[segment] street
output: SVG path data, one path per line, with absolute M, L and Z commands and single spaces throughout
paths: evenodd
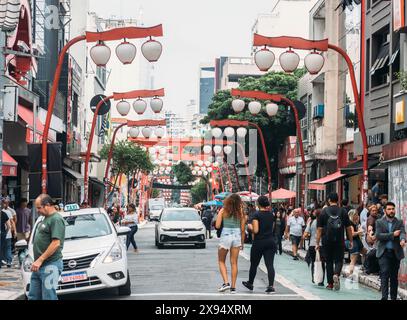
M 240 282 L 248 279 L 250 246 L 246 246 L 239 259 L 239 272 L 237 284 L 237 294 L 218 293 L 217 289 L 222 283 L 217 264 L 217 248 L 218 240 L 216 236 L 207 242 L 207 249 L 198 249 L 187 247 L 166 248 L 161 250 L 154 247 L 154 223 L 148 223 L 145 227 L 141 228 L 135 236 L 140 253 L 135 254 L 131 247 L 128 253 L 129 261 L 129 268 L 132 286 L 132 293 L 130 297 L 119 298 L 115 290 L 109 290 L 65 296 L 61 297 L 62 300 L 126 299 L 135 300 L 307 300 L 379 300 L 380 296 L 378 292 L 360 285 L 347 285 L 342 277 L 341 291 L 337 292 L 330 291 L 312 284 L 310 278 L 310 273 L 305 262 L 301 261 L 293 261 L 289 255 L 276 256 L 275 263 L 276 273 L 275 294 L 270 295 L 263 293 L 267 285 L 267 275 L 264 271 L 265 267 L 261 263 L 254 285 L 255 289 L 250 293 Z

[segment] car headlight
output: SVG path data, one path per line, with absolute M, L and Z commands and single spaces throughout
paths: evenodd
M 122 249 L 118 241 L 116 241 L 114 245 L 112 247 L 110 251 L 103 261 L 104 264 L 107 264 L 115 262 L 122 259 Z
M 34 261 L 28 254 L 23 261 L 23 268 L 24 272 L 31 272 L 31 268 L 33 263 L 34 263 Z

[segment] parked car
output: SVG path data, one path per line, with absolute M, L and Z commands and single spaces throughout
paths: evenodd
M 158 248 L 162 248 L 166 245 L 194 245 L 200 248 L 206 248 L 205 235 L 205 227 L 197 210 L 192 208 L 167 208 L 163 210 L 158 223 L 155 228 L 155 243 Z
M 65 238 L 63 250 L 63 271 L 58 284 L 57 294 L 62 295 L 111 288 L 118 288 L 119 295 L 126 296 L 131 295 L 131 286 L 127 262 L 127 252 L 124 238 L 131 229 L 124 227 L 115 228 L 104 209 L 98 208 L 79 209 L 78 205 L 68 205 L 61 214 L 66 223 Z M 34 225 L 33 232 L 28 244 L 20 242 L 17 249 L 22 250 L 25 244 L 27 250 L 21 268 L 26 296 L 29 292 L 31 275 L 31 267 L 34 259 L 33 250 L 33 241 L 39 224 L 43 221 L 44 217 L 39 217 Z

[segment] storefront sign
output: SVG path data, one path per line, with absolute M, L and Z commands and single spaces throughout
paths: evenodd
M 369 147 L 382 145 L 384 142 L 384 133 L 380 133 L 373 135 L 369 135 L 368 138 L 368 143 Z
M 406 0 L 394 0 L 392 1 L 393 5 L 393 21 L 394 31 L 396 32 L 405 27 L 405 8 L 404 1 Z
M 401 124 L 405 122 L 405 101 L 403 100 L 396 103 L 396 124 Z

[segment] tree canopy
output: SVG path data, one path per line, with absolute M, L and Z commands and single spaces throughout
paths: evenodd
M 207 186 L 205 181 L 203 180 L 202 180 L 194 186 L 191 190 L 192 202 L 195 204 L 200 203 L 207 200 Z
M 194 177 L 192 174 L 192 172 L 189 166 L 183 162 L 180 162 L 179 164 L 173 167 L 173 171 L 178 181 L 181 185 L 186 185 L 191 182 L 193 181 Z
M 277 176 L 278 164 L 278 153 L 285 140 L 288 136 L 296 134 L 296 130 L 293 115 L 286 106 L 280 105 L 278 114 L 270 119 L 266 112 L 264 107 L 258 115 L 252 116 L 247 107 L 241 114 L 235 114 L 231 106 L 233 99 L 229 90 L 216 93 L 209 107 L 208 115 L 201 121 L 204 125 L 213 120 L 221 120 L 226 119 L 245 120 L 255 123 L 260 126 L 265 137 L 266 146 L 273 173 L 272 174 L 274 181 Z M 240 79 L 238 89 L 243 90 L 257 90 L 272 94 L 281 94 L 292 100 L 297 100 L 298 91 L 298 80 L 305 72 L 302 68 L 291 74 L 287 74 L 283 72 L 270 72 L 259 78 L 247 77 Z M 257 176 L 267 176 L 263 151 L 260 142 L 258 142 L 258 159 Z M 250 99 L 244 99 L 247 103 L 251 101 Z

